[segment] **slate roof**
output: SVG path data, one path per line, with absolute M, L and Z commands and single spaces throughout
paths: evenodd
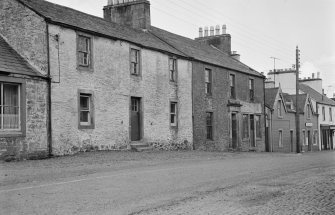
M 265 91 L 265 105 L 266 105 L 271 108 L 275 107 L 274 106 L 275 100 L 278 93 L 279 88 L 266 88 Z
M 131 42 L 144 47 L 149 47 L 153 49 L 156 49 L 182 56 L 184 56 L 182 53 L 159 40 L 159 39 L 149 33 L 142 30 L 130 28 L 125 26 L 114 23 L 107 21 L 102 18 L 91 15 L 75 10 L 71 8 L 52 3 L 47 1 L 41 0 L 18 0 L 41 16 L 47 19 L 52 23 L 60 25 L 64 25 L 70 28 L 76 28 L 79 30 L 84 30 L 104 36 Z
M 323 104 L 334 106 L 335 106 L 335 101 L 334 101 L 326 96 L 324 96 L 312 88 L 307 85 L 303 84 L 299 84 L 300 90 L 304 92 L 304 93 L 308 93 L 312 99 L 313 98 L 317 102 Z
M 210 46 L 201 44 L 197 41 L 184 37 L 153 27 L 148 31 L 139 30 L 107 21 L 102 18 L 94 16 L 66 7 L 62 6 L 42 0 L 18 0 L 40 15 L 46 18 L 52 23 L 80 30 L 85 30 L 103 36 L 110 37 L 126 41 L 149 48 L 185 57 L 191 57 L 197 60 L 249 74 L 260 77 L 264 77 L 264 76 L 242 63 L 234 59 L 227 54 L 220 51 Z
M 30 66 L 27 61 L 23 58 L 0 36 L 0 72 L 11 73 L 26 75 L 43 77 L 44 76 Z
M 205 62 L 230 69 L 239 71 L 256 76 L 263 77 L 260 73 L 247 66 L 239 61 L 234 59 L 226 53 L 223 52 L 217 49 L 205 44 L 201 44 L 201 43 L 192 39 L 185 37 L 160 29 L 156 27 L 151 27 L 149 31 L 160 38 L 187 55 L 195 59 L 200 61 Z
M 304 113 L 305 109 L 306 100 L 308 97 L 308 95 L 306 94 L 299 94 L 299 100 L 298 109 L 299 113 Z M 296 95 L 283 94 L 283 96 L 286 102 L 290 102 L 289 101 L 293 102 L 295 108 L 296 106 L 297 108 L 296 101 Z

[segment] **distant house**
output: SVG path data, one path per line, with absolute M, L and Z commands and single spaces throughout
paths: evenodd
M 300 87 L 301 91 L 310 95 L 312 103 L 314 108 L 317 112 L 319 116 L 318 121 L 318 131 L 320 135 L 319 140 L 320 145 L 319 146 L 320 150 L 330 150 L 335 149 L 335 101 L 331 100 L 325 95 L 319 92 L 306 84 L 306 82 L 302 82 L 305 84 L 300 83 Z
M 307 94 L 303 94 L 299 95 L 299 104 L 296 106 L 296 96 L 283 93 L 280 87 L 276 88 L 267 88 L 265 91 L 266 99 L 265 99 L 267 114 L 266 126 L 267 136 L 266 138 L 268 147 L 271 152 L 296 152 L 296 129 L 295 118 L 297 107 L 300 115 L 300 127 L 301 131 L 300 135 L 301 143 L 301 151 L 318 151 L 318 140 L 317 119 L 317 115 L 314 110 L 310 99 Z
M 36 109 L 31 110 L 34 115 L 32 119 L 43 122 L 43 126 L 36 124 L 41 130 L 41 137 L 36 133 L 34 139 L 27 135 L 19 139 L 11 135 L 4 140 L 8 144 L 1 146 L 6 150 L 9 143 L 22 150 L 28 144 L 27 151 L 35 151 L 35 145 L 51 154 L 62 155 L 91 150 L 113 150 L 128 149 L 137 145 L 149 145 L 156 149 L 173 150 L 179 149 L 250 150 L 264 151 L 264 76 L 237 60 L 237 55 L 219 47 L 212 46 L 205 36 L 201 41 L 189 39 L 151 26 L 149 1 L 143 0 L 121 2 L 112 0 L 104 8 L 104 18 L 95 17 L 78 11 L 42 0 L 1 0 L 0 5 L 0 35 L 41 77 L 45 88 L 38 88 L 39 96 L 45 95 L 46 119 L 38 120 L 41 113 Z M 231 38 L 226 33 L 212 37 Z M 28 123 L 22 121 L 22 128 L 29 127 Z M 224 43 L 230 47 L 230 39 Z

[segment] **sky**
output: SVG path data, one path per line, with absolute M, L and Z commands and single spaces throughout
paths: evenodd
M 198 37 L 199 27 L 222 25 L 227 25 L 227 33 L 231 34 L 232 40 L 232 50 L 237 51 L 241 56 L 241 61 L 260 72 L 267 72 L 275 67 L 272 57 L 278 58 L 275 63 L 277 69 L 291 68 L 295 61 L 296 46 L 300 48 L 301 77 L 311 77 L 313 73 L 320 72 L 323 80 L 323 87 L 328 96 L 332 97 L 335 92 L 335 0 L 205 0 L 151 0 L 151 21 L 152 25 L 192 39 Z M 102 8 L 107 4 L 107 0 L 47 0 L 55 3 L 73 8 L 77 10 L 101 17 L 103 16 Z

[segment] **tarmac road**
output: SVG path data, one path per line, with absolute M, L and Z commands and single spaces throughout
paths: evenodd
M 303 214 L 307 213 L 324 214 L 335 212 L 335 152 L 319 152 L 321 153 L 289 154 L 244 153 L 231 156 L 211 156 L 211 154 L 179 160 L 171 160 L 156 162 L 154 166 L 149 162 L 117 168 L 109 167 L 104 163 L 91 164 L 90 169 L 86 169 L 84 164 L 80 169 L 73 160 L 66 164 L 66 170 L 75 169 L 62 177 L 62 167 L 53 167 L 37 169 L 29 164 L 20 175 L 18 170 L 5 169 L 2 174 L 11 174 L 11 180 L 0 183 L 0 214 L 120 214 L 266 214 Z M 92 165 L 98 168 L 104 166 L 100 171 L 92 171 Z M 25 178 L 25 174 L 29 175 L 30 180 L 26 182 L 19 179 Z M 313 199 L 318 199 L 312 207 L 308 207 Z M 33 177 L 29 174 L 29 168 L 35 171 Z M 45 177 L 52 174 L 52 178 Z M 6 167 L 5 163 L 0 167 Z M 302 206 L 306 201 L 306 207 Z

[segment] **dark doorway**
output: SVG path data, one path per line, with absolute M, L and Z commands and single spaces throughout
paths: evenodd
M 307 135 L 308 141 L 308 151 L 312 151 L 312 147 L 311 138 L 311 131 L 308 131 L 308 137 Z
M 256 147 L 255 134 L 255 128 L 254 115 L 250 115 L 250 141 L 251 147 Z
M 232 131 L 232 147 L 233 149 L 237 149 L 237 135 L 238 137 L 237 132 L 237 117 L 236 113 L 232 113 L 232 129 L 231 127 Z
M 294 145 L 293 136 L 293 132 L 291 129 L 290 134 L 290 140 L 291 148 L 291 152 L 294 152 Z
M 131 97 L 131 103 L 130 107 L 131 111 L 131 121 L 131 141 L 139 141 L 141 138 L 141 99 L 136 97 Z

